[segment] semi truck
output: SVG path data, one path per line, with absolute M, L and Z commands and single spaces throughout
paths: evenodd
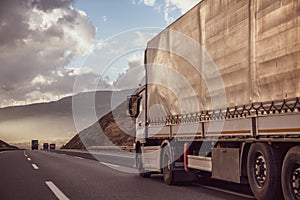
M 43 143 L 43 150 L 48 150 L 49 148 L 49 144 L 47 143 Z
M 31 143 L 31 149 L 34 150 L 38 150 L 39 144 L 38 145 L 38 140 L 32 140 Z
M 174 184 L 191 181 L 202 176 L 243 184 L 249 184 L 253 193 L 257 199 L 300 199 L 300 193 L 300 44 L 300 0 L 203 0 L 148 42 L 144 57 L 145 81 L 128 99 L 128 113 L 135 118 L 136 130 L 135 137 L 136 165 L 141 176 L 148 177 L 155 173 L 162 173 L 165 184 Z
M 50 150 L 55 150 L 56 146 L 56 144 L 55 143 L 51 143 L 50 146 Z

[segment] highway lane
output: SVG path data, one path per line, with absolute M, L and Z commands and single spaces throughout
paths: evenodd
M 48 188 L 44 184 L 44 179 L 42 176 L 41 172 L 33 169 L 32 163 L 27 160 L 22 151 L 7 151 L 0 153 L 0 200 L 20 199 L 36 199 L 47 200 L 56 199 Z
M 40 199 L 69 199 L 73 200 L 92 199 L 114 200 L 116 199 L 129 200 L 141 199 L 145 200 L 152 199 L 161 200 L 204 199 L 218 200 L 223 199 L 237 200 L 252 199 L 218 191 L 198 185 L 184 186 L 168 186 L 163 183 L 161 176 L 156 176 L 152 178 L 141 178 L 135 174 L 121 172 L 111 168 L 96 160 L 84 159 L 81 157 L 42 151 L 11 151 L 9 152 L 0 153 L 0 170 L 1 174 L 0 191 L 0 199 L 3 200 L 25 199 L 23 200 Z M 112 164 L 113 167 L 118 168 L 118 165 Z M 34 165 L 38 168 L 37 170 Z

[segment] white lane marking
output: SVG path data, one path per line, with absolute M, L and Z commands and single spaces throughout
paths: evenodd
M 110 167 L 117 168 L 121 167 L 118 165 L 102 162 L 99 162 L 102 164 Z
M 31 158 L 27 158 L 28 161 L 31 161 Z
M 24 156 L 27 157 L 28 157 L 28 154 L 27 156 L 26 151 L 24 151 Z
M 238 196 L 245 198 L 254 199 L 255 197 L 253 196 L 239 193 L 227 190 L 213 187 L 209 186 L 202 185 L 200 184 L 199 186 L 209 189 L 222 192 Z
M 36 170 L 40 169 L 39 168 L 36 164 L 32 164 L 32 167 Z
M 54 183 L 50 181 L 47 181 L 45 182 L 46 184 L 55 195 L 59 200 L 69 200 L 69 198 L 57 187 Z
M 136 168 L 132 168 L 118 165 L 108 163 L 102 162 L 98 162 L 101 164 L 106 165 L 106 166 L 111 168 L 112 169 L 128 173 L 128 172 L 133 173 L 138 173 L 138 170 Z
M 74 156 L 74 158 L 81 159 L 85 159 L 83 158 L 78 156 Z

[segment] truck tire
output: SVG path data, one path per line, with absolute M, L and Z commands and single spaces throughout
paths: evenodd
M 170 147 L 166 146 L 164 148 L 163 146 L 162 161 L 162 168 L 164 183 L 168 185 L 172 185 L 175 184 L 174 181 L 174 166 L 171 151 Z
M 249 182 L 251 188 L 253 193 L 257 199 L 261 200 L 274 199 L 278 199 L 278 200 L 282 199 L 281 182 L 280 178 L 281 166 L 280 157 L 275 148 L 266 144 L 262 143 L 255 143 L 251 145 L 248 156 L 247 165 L 247 170 Z
M 288 151 L 285 157 L 283 162 L 283 166 L 281 175 L 282 183 L 282 188 L 284 196 L 285 199 L 292 200 L 299 200 L 300 198 L 300 146 L 295 146 Z
M 140 178 L 141 177 L 146 178 L 151 176 L 151 173 L 146 171 L 143 167 L 142 158 L 142 152 L 140 147 L 139 147 L 136 154 L 136 163 Z

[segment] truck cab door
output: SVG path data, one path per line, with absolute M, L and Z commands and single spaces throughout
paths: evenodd
M 147 131 L 146 122 L 146 117 L 145 100 L 145 92 L 143 92 L 139 95 L 138 104 L 139 108 L 138 109 L 138 115 L 136 118 L 136 142 L 145 143 L 146 141 L 146 135 Z

